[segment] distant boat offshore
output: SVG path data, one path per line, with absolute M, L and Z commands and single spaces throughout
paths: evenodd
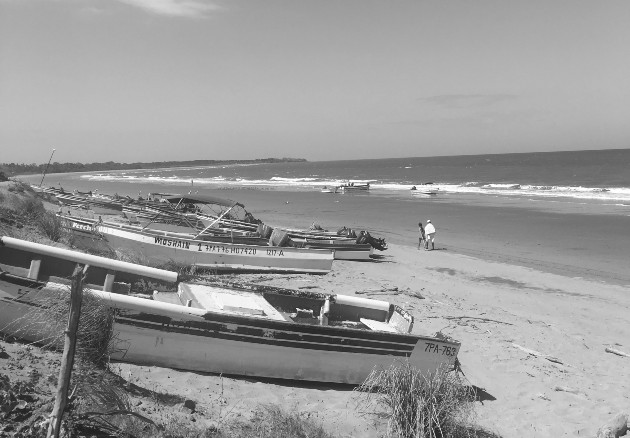
M 424 196 L 437 195 L 439 188 L 433 186 L 433 182 L 428 182 L 417 185 L 414 185 L 411 189 L 411 194 L 414 196 Z

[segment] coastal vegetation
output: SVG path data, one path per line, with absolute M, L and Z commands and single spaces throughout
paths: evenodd
M 427 374 L 411 366 L 407 360 L 383 370 L 374 370 L 358 389 L 358 411 L 387 420 L 387 429 L 386 436 L 392 438 L 491 438 L 496 436 L 473 425 L 471 419 L 474 412 L 475 390 L 467 384 L 459 373 L 442 367 L 433 373 Z
M 265 159 L 241 160 L 200 160 L 145 162 L 123 163 L 111 161 L 105 162 L 83 163 L 78 162 L 74 163 L 69 162 L 63 163 L 55 162 L 48 164 L 40 164 L 0 163 L 0 182 L 4 174 L 10 176 L 32 174 L 41 174 L 46 170 L 47 173 L 85 172 L 94 171 L 128 170 L 141 169 L 149 169 L 183 167 L 196 167 L 221 165 L 248 164 L 261 164 L 295 162 L 305 162 L 305 159 L 297 158 L 263 158 Z

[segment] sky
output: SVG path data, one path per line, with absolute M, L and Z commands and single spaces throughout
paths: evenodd
M 630 4 L 628 0 L 381 0 L 0 0 L 0 162 L 45 163 L 55 148 L 54 162 L 144 161 L 289 157 L 324 160 L 622 148 L 630 147 Z

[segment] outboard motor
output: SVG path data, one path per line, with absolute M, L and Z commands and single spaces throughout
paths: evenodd
M 366 231 L 362 231 L 357 239 L 356 243 L 368 243 L 374 248 L 378 250 L 383 251 L 388 248 L 387 244 L 383 238 L 374 238 L 370 233 Z

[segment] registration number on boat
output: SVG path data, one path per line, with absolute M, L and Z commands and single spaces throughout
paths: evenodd
M 218 253 L 231 254 L 256 255 L 258 249 L 249 247 L 228 247 L 221 245 L 217 245 L 197 243 L 198 251 Z
M 428 352 L 440 355 L 451 356 L 456 356 L 457 352 L 457 348 L 428 342 L 426 343 L 425 352 Z

